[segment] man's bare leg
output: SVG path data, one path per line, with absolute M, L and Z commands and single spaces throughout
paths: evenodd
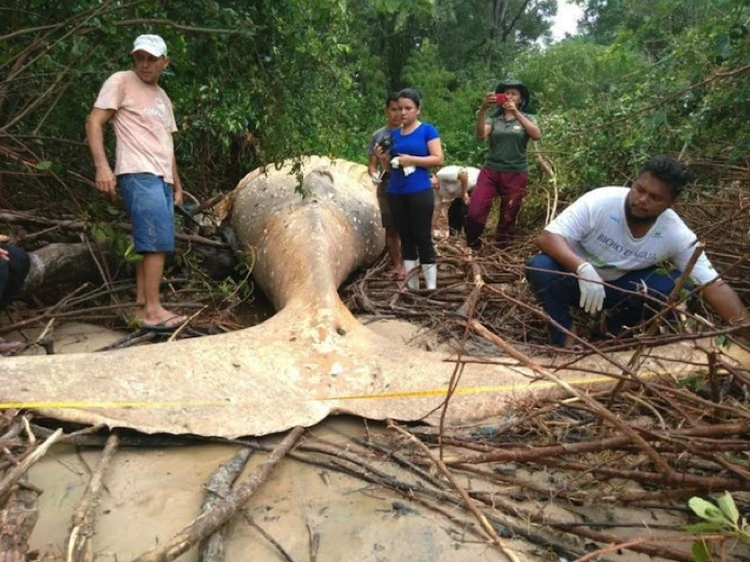
M 435 205 L 433 213 L 432 222 L 432 233 L 434 238 L 442 238 L 446 236 L 445 231 L 442 231 L 440 227 L 440 222 L 446 222 L 442 220 L 444 216 L 447 222 L 447 207 L 446 202 L 442 201 L 440 203 Z
M 145 296 L 144 274 L 143 259 L 136 263 L 136 287 L 137 291 L 136 298 L 136 303 L 142 307 L 144 306 L 146 301 Z
M 401 257 L 400 240 L 399 234 L 397 229 L 392 227 L 385 227 L 385 240 L 388 253 L 392 263 L 394 272 L 398 278 L 403 278 L 403 266 Z
M 143 306 L 136 315 L 140 320 L 150 324 L 158 324 L 163 322 L 166 327 L 176 326 L 184 321 L 184 317 L 172 313 L 161 306 L 159 288 L 163 273 L 166 254 L 161 252 L 143 253 L 143 259 L 136 267 L 137 295 L 137 302 Z

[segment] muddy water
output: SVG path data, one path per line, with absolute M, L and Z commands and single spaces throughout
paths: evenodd
M 280 544 L 297 561 L 310 559 L 310 531 L 319 535 L 318 561 L 379 561 L 502 560 L 484 545 L 461 542 L 461 529 L 426 509 L 413 505 L 390 492 L 345 475 L 286 459 L 246 506 L 248 515 Z M 97 511 L 94 544 L 98 561 L 129 560 L 170 537 L 198 515 L 202 494 L 201 487 L 220 463 L 226 461 L 236 450 L 231 447 L 207 445 L 163 450 L 124 450 L 118 453 L 105 479 L 106 487 Z M 73 449 L 59 447 L 31 472 L 31 483 L 46 490 L 40 500 L 40 518 L 31 539 L 31 547 L 61 554 L 67 537 L 71 515 L 84 490 L 90 470 L 96 466 L 99 452 L 90 451 L 77 455 Z M 226 561 L 280 560 L 278 551 L 240 516 L 233 519 L 227 528 Z M 361 433 L 361 421 L 335 418 L 312 430 L 318 435 L 334 438 L 331 428 L 349 433 Z M 263 455 L 255 455 L 240 480 L 263 460 Z M 182 561 L 197 561 L 198 556 L 195 548 L 178 559 Z M 445 507 L 459 517 L 464 517 L 460 509 Z

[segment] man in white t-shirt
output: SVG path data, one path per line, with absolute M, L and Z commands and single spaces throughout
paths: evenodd
M 435 204 L 432 223 L 433 235 L 438 236 L 438 221 L 448 208 L 449 235 L 456 235 L 462 231 L 470 199 L 470 194 L 476 185 L 480 170 L 474 167 L 452 165 L 441 168 L 430 177 L 435 196 Z
M 96 169 L 96 186 L 98 190 L 112 197 L 119 191 L 131 220 L 135 251 L 144 257 L 136 266 L 138 309 L 135 316 L 141 327 L 159 331 L 171 331 L 185 322 L 186 317 L 168 312 L 160 303 L 159 287 L 163 272 L 166 254 L 174 251 L 174 204 L 181 205 L 183 194 L 175 160 L 172 135 L 177 130 L 171 101 L 163 89 L 158 86 L 159 78 L 168 65 L 167 48 L 163 39 L 156 35 L 141 35 L 136 38 L 131 54 L 134 60 L 133 70 L 118 72 L 109 77 L 102 87 L 86 124 L 86 133 Z M 116 162 L 114 174 L 109 164 L 104 146 L 104 127 L 111 119 L 116 137 Z
M 606 324 L 608 333 L 619 334 L 625 326 L 633 327 L 654 316 L 660 303 L 666 300 L 695 251 L 696 236 L 670 207 L 693 177 L 681 163 L 666 157 L 654 157 L 646 163 L 631 188 L 607 187 L 596 189 L 579 198 L 545 228 L 537 242 L 542 253 L 532 257 L 526 264 L 526 276 L 534 292 L 550 319 L 551 340 L 554 345 L 565 348 L 573 343 L 570 307 L 576 304 L 592 315 L 598 314 L 603 308 L 608 309 Z M 692 282 L 701 285 L 704 298 L 724 321 L 732 325 L 748 323 L 748 328 L 741 333 L 746 336 L 750 331 L 750 314 L 732 288 L 721 280 L 706 256 L 701 252 L 690 274 Z M 667 272 L 663 265 L 668 262 L 677 268 Z

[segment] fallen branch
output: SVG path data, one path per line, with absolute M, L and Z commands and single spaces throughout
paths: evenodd
M 518 558 L 514 552 L 508 548 L 498 536 L 495 530 L 484 515 L 476 507 L 466 491 L 455 479 L 445 464 L 438 458 L 434 456 L 428 447 L 413 435 L 402 428 L 390 420 L 388 426 L 413 441 L 430 459 L 449 481 L 461 497 L 469 511 L 474 515 L 490 539 L 505 556 L 512 562 L 520 562 Z
M 208 511 L 203 513 L 191 523 L 163 544 L 137 557 L 133 562 L 170 562 L 206 538 L 218 528 L 226 523 L 242 506 L 265 481 L 280 461 L 294 446 L 304 431 L 303 427 L 296 427 L 291 431 L 257 470 L 243 483 L 241 487 L 229 494 L 225 500 Z
M 205 486 L 206 492 L 201 507 L 201 512 L 205 513 L 221 503 L 230 494 L 232 486 L 243 469 L 254 450 L 249 448 L 242 448 L 230 460 L 220 466 L 211 476 Z M 221 562 L 225 561 L 224 540 L 224 527 L 220 527 L 201 543 L 199 554 L 199 562 Z
M 63 429 L 58 429 L 20 463 L 11 469 L 5 477 L 0 483 L 0 508 L 4 505 L 7 498 L 21 477 L 25 474 L 28 469 L 46 454 L 49 449 L 58 439 L 63 433 Z
M 91 539 L 93 532 L 94 509 L 98 500 L 101 489 L 103 475 L 117 449 L 119 442 L 117 434 L 113 433 L 109 437 L 96 470 L 92 475 L 81 501 L 72 517 L 72 528 L 69 536 L 66 562 L 91 562 L 93 558 Z

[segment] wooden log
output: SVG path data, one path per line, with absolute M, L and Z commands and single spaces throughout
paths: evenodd
M 101 279 L 96 263 L 87 244 L 81 243 L 68 244 L 60 243 L 55 243 L 43 247 L 29 254 L 31 258 L 31 267 L 22 290 L 27 293 L 32 292 L 45 285 L 55 285 L 73 282 L 82 282 L 95 279 Z
M 98 500 L 101 489 L 103 475 L 118 446 L 118 435 L 113 433 L 109 437 L 96 470 L 92 475 L 83 497 L 72 517 L 72 527 L 68 543 L 67 562 L 92 562 L 93 556 L 91 545 L 91 537 L 93 533 L 94 510 Z
M 259 468 L 236 490 L 229 494 L 225 500 L 208 511 L 203 513 L 192 522 L 163 544 L 137 557 L 133 562 L 168 562 L 176 558 L 207 537 L 230 519 L 265 481 L 275 468 L 279 462 L 293 447 L 304 431 L 304 427 L 295 427 L 274 450 Z
M 44 456 L 49 449 L 57 440 L 62 434 L 62 429 L 58 429 L 44 442 L 18 464 L 8 472 L 0 483 L 0 507 L 3 507 L 5 501 L 9 496 L 13 489 L 21 478 L 31 466 Z
M 209 511 L 222 502 L 231 493 L 231 488 L 252 454 L 255 450 L 248 448 L 242 448 L 230 460 L 220 466 L 211 476 L 205 487 L 206 492 L 201 507 L 202 514 Z M 224 562 L 225 558 L 224 543 L 224 525 L 215 531 L 201 543 L 199 555 L 199 562 Z
M 0 512 L 0 562 L 26 562 L 26 556 L 28 549 L 28 540 L 38 519 L 38 492 L 21 486 L 11 494 L 5 506 Z

